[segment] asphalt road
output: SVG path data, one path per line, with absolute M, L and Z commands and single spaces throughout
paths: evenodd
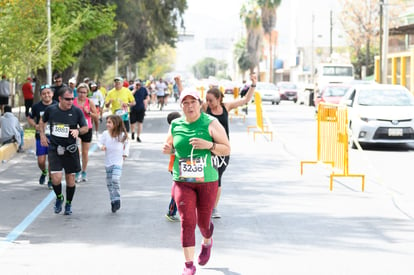
M 197 274 L 251 275 L 262 274 L 414 274 L 414 237 L 413 188 L 405 185 L 402 177 L 386 173 L 386 158 L 395 163 L 402 157 L 407 168 L 412 157 L 411 149 L 378 157 L 379 151 L 360 152 L 354 149 L 350 154 L 351 171 L 367 173 L 366 191 L 362 192 L 356 179 L 336 179 L 333 192 L 329 191 L 329 174 L 323 166 L 306 166 L 304 175 L 300 176 L 300 160 L 314 160 L 316 153 L 316 128 L 312 108 L 282 102 L 280 106 L 264 105 L 266 120 L 274 134 L 272 142 L 267 136 L 257 135 L 254 143 L 252 133 L 247 134 L 247 126 L 255 124 L 254 110 L 252 106 L 245 122 L 241 117 L 234 117 L 230 124 L 232 152 L 230 164 L 223 178 L 223 192 L 219 207 L 222 218 L 215 220 L 214 244 L 210 261 L 205 267 L 197 266 Z M 67 216 L 53 214 L 54 193 L 38 183 L 39 173 L 34 155 L 29 152 L 17 155 L 10 161 L 0 166 L 0 274 L 181 274 L 184 262 L 180 241 L 180 223 L 170 223 L 164 218 L 170 198 L 171 176 L 167 171 L 168 157 L 160 152 L 168 126 L 166 120 L 167 113 L 178 108 L 178 104 L 172 103 L 163 111 L 149 111 L 145 119 L 141 143 L 134 142 L 131 148 L 131 157 L 125 162 L 121 181 L 122 209 L 115 214 L 111 213 L 108 193 L 105 183 L 103 152 L 91 152 L 88 173 L 89 182 L 78 184 L 73 204 L 73 215 Z M 200 248 L 201 236 L 197 230 L 196 256 Z M 391 187 L 393 181 L 399 181 L 399 186 Z M 379 178 L 378 171 L 384 174 Z

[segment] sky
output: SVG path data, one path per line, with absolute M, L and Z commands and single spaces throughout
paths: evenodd
M 240 10 L 245 0 L 211 0 L 207 1 L 193 0 L 187 0 L 188 8 L 183 16 L 187 34 L 194 34 L 194 39 L 189 41 L 179 42 L 177 45 L 177 57 L 176 70 L 183 70 L 209 55 L 208 50 L 204 49 L 205 38 L 216 38 L 218 39 L 230 37 L 236 39 L 241 36 L 242 28 L 241 21 L 239 17 Z M 225 60 L 229 53 L 223 50 L 222 58 Z
M 193 0 L 187 0 L 188 8 L 184 15 L 184 21 L 186 28 L 185 33 L 194 34 L 193 39 L 177 43 L 177 53 L 176 70 L 185 70 L 198 61 L 212 54 L 205 47 L 205 41 L 209 38 L 216 38 L 215 42 L 220 44 L 220 41 L 230 41 L 231 45 L 223 44 L 217 58 L 228 61 L 232 58 L 233 44 L 238 41 L 243 34 L 244 30 L 244 26 L 240 18 L 240 10 L 242 6 L 247 0 L 211 0 L 207 1 Z M 315 37 L 320 40 L 329 41 L 327 38 L 329 33 L 329 14 L 330 10 L 336 11 L 340 8 L 336 0 L 282 0 L 281 5 L 278 9 L 276 28 L 279 32 L 279 45 L 278 54 L 282 56 L 291 56 L 286 58 L 291 60 L 296 48 L 295 43 L 304 44 L 310 44 L 311 38 L 312 13 L 315 17 L 314 26 Z M 334 12 L 334 21 L 337 25 L 337 20 Z

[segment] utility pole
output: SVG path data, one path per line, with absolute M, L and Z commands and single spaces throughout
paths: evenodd
M 382 83 L 383 79 L 382 75 L 383 71 L 383 12 L 384 0 L 380 0 L 380 4 L 379 2 L 380 7 L 379 11 L 380 23 L 379 21 L 380 26 L 379 31 L 380 39 L 379 44 L 380 42 L 379 49 L 379 69 L 378 67 L 379 73 L 379 83 Z
M 387 78 L 388 72 L 387 68 L 388 62 L 387 53 L 388 55 L 388 48 L 389 38 L 388 40 L 389 35 L 388 18 L 388 0 L 381 0 L 383 4 L 383 27 L 382 56 L 382 69 L 381 73 L 382 75 L 381 80 L 382 78 L 382 83 L 387 83 Z
M 310 76 L 311 78 L 311 83 L 314 83 L 314 50 L 315 52 L 314 45 L 314 25 L 315 17 L 313 12 L 312 14 L 311 31 L 311 72 Z
M 118 76 L 118 41 L 116 38 L 115 43 L 115 76 Z
M 333 29 L 333 12 L 334 11 L 330 10 L 330 57 L 332 60 L 333 48 L 333 43 L 332 39 Z
M 273 40 L 273 29 L 269 34 L 268 39 L 269 37 L 269 82 L 273 83 L 273 46 L 272 48 Z

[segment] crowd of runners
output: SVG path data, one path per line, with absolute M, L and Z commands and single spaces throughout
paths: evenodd
M 41 171 L 38 184 L 44 185 L 47 178 L 47 186 L 57 195 L 53 210 L 57 215 L 64 210 L 64 215 L 72 215 L 72 203 L 76 188 L 76 183 L 88 181 L 87 175 L 88 155 L 91 143 L 95 136 L 98 147 L 105 152 L 105 161 L 106 183 L 109 194 L 111 211 L 115 214 L 121 207 L 121 194 L 120 190 L 123 161 L 128 157 L 131 140 L 141 141 L 142 126 L 146 111 L 155 108 L 161 110 L 168 104 L 168 97 L 173 94 L 180 104 L 182 115 L 178 112 L 168 113 L 167 120 L 170 126 L 162 152 L 171 156 L 168 168 L 172 175 L 172 195 L 166 216 L 169 221 L 181 221 L 181 237 L 185 260 L 184 274 L 195 274 L 196 269 L 193 264 L 195 233 L 195 225 L 198 226 L 203 236 L 202 250 L 198 259 L 198 265 L 205 265 L 209 260 L 213 242 L 212 237 L 214 229 L 212 218 L 221 218 L 217 208 L 221 193 L 222 176 L 230 160 L 229 123 L 229 112 L 233 109 L 247 104 L 252 98 L 257 80 L 255 74 L 251 75 L 251 84 L 245 97 L 227 102 L 223 102 L 224 94 L 216 87 L 210 87 L 203 99 L 195 88 L 184 89 L 179 77 L 174 77 L 174 84 L 170 85 L 161 79 L 144 82 L 139 79 L 129 82 L 118 76 L 114 78 L 113 88 L 108 91 L 97 82 L 84 78 L 82 83 L 77 84 L 75 79 L 70 79 L 67 85 L 63 83 L 62 76 L 58 74 L 54 76 L 54 85 L 40 85 L 40 101 L 33 104 L 33 100 L 25 104 L 28 124 L 36 129 L 36 153 L 38 166 Z M 106 129 L 101 135 L 99 131 L 99 123 L 105 123 Z M 64 196 L 62 182 L 64 178 L 66 183 L 66 192 Z M 103 114 L 105 107 L 110 114 L 105 116 L 105 122 Z M 177 209 L 180 217 L 176 217 Z

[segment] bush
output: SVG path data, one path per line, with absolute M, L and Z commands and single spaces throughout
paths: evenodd
M 34 127 L 32 127 L 24 129 L 24 136 L 25 138 L 30 137 L 35 137 L 35 135 L 36 131 Z

